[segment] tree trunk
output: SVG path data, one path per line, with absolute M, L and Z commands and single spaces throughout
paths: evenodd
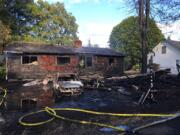
M 144 29 L 144 0 L 139 0 L 139 27 L 140 31 L 141 45 L 141 51 L 142 55 L 141 62 L 141 73 L 145 73 L 146 72 L 145 67 L 146 67 L 145 60 L 144 55 L 145 57 L 145 36 L 144 32 L 145 34 Z
M 142 55 L 141 62 L 141 73 L 147 73 L 147 56 L 148 50 L 147 45 L 147 41 L 148 37 L 147 39 L 148 26 L 148 22 L 150 7 L 150 0 L 139 0 L 139 27 L 140 31 L 141 45 L 141 51 Z
M 143 73 L 146 73 L 147 71 L 147 61 L 148 47 L 148 38 L 149 24 L 148 25 L 149 21 L 150 7 L 150 0 L 146 0 L 145 9 L 145 16 L 146 14 L 145 18 L 144 33 L 144 57 L 143 55 L 144 61 L 144 68 Z

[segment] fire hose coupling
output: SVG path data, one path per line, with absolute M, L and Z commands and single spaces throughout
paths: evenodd
M 23 116 L 19 119 L 19 123 L 24 126 L 32 127 L 35 126 L 39 126 L 50 122 L 54 120 L 55 118 L 74 123 L 90 125 L 95 125 L 101 127 L 105 127 L 113 129 L 120 132 L 125 132 L 128 130 L 125 128 L 119 127 L 107 124 L 94 122 L 90 121 L 80 120 L 68 118 L 63 116 L 59 114 L 57 114 L 57 111 L 72 111 L 84 113 L 89 114 L 109 116 L 126 117 L 170 117 L 177 116 L 174 114 L 130 114 L 112 113 L 100 112 L 87 110 L 75 108 L 54 108 L 46 107 L 44 108 L 46 109 L 35 112 L 30 113 Z M 51 116 L 51 118 L 47 120 L 33 123 L 27 122 L 23 122 L 25 121 L 24 119 L 28 117 L 32 116 L 39 113 L 43 113 L 45 112 Z

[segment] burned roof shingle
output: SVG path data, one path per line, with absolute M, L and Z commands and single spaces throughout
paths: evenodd
M 78 48 L 77 51 L 78 53 L 85 54 L 92 54 L 96 55 L 109 56 L 123 56 L 125 55 L 121 53 L 113 50 L 109 48 L 102 48 L 88 47 L 80 47 L 82 48 Z
M 14 44 L 9 44 L 5 47 L 5 51 L 7 52 L 11 52 L 12 50 L 12 52 L 23 53 L 34 53 L 45 54 L 43 53 L 48 54 L 74 54 L 74 51 L 69 47 L 65 47 L 54 45 L 39 44 L 25 43 L 12 43 Z
M 49 45 L 41 44 L 23 43 L 11 43 L 13 44 L 8 44 L 5 48 L 5 52 L 9 52 L 24 53 L 44 54 L 91 54 L 95 55 L 110 56 L 115 56 L 120 57 L 125 55 L 121 53 L 108 48 L 104 48 L 86 47 L 76 48 L 68 46 Z

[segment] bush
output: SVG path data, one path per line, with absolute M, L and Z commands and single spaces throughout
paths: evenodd
M 140 69 L 140 65 L 138 64 L 135 65 L 131 68 L 136 71 L 139 71 Z
M 6 70 L 5 66 L 0 66 L 0 80 L 5 80 L 6 74 Z

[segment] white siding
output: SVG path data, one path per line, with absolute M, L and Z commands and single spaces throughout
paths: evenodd
M 176 60 L 180 60 L 180 49 L 166 43 L 167 42 L 163 42 L 159 44 L 153 49 L 153 50 L 155 54 L 155 56 L 153 58 L 153 62 L 159 64 L 160 64 L 160 68 L 163 69 L 170 68 L 172 73 L 175 74 L 179 73 L 178 72 L 176 66 Z M 162 54 L 162 46 L 166 46 L 166 54 Z

